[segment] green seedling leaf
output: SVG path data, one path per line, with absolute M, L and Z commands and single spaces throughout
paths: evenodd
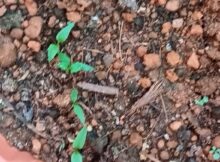
M 69 69 L 71 62 L 70 58 L 67 54 L 59 52 L 61 53 L 58 54 L 59 60 L 58 67 L 62 70 L 67 71 Z
M 80 71 L 89 72 L 93 71 L 95 69 L 91 66 L 80 62 L 75 62 L 71 64 L 70 71 L 72 73 L 76 73 Z
M 75 24 L 72 22 L 68 22 L 66 26 L 59 31 L 56 36 L 56 39 L 58 43 L 62 43 L 67 40 L 68 37 L 71 31 Z
M 214 153 L 213 155 L 213 159 L 216 160 L 220 160 L 220 154 L 218 153 Z
M 216 152 L 220 154 L 220 149 L 218 149 L 220 148 L 216 149 L 215 153 Z
M 73 148 L 78 149 L 78 150 L 82 149 L 85 143 L 87 134 L 87 129 L 85 125 L 79 132 L 76 137 L 74 141 L 73 142 Z
M 54 57 L 58 54 L 59 50 L 59 46 L 55 44 L 50 44 L 47 50 L 48 54 L 48 60 L 49 62 L 54 59 Z
M 73 89 L 71 92 L 70 97 L 71 101 L 74 103 L 77 101 L 78 97 L 78 90 L 77 89 Z
M 81 123 L 81 124 L 85 125 L 85 117 L 84 112 L 82 108 L 79 104 L 75 104 L 73 105 L 74 109 L 73 110 L 76 115 L 79 119 Z
M 212 146 L 210 150 L 211 153 L 213 153 L 218 149 L 214 146 Z
M 71 162 L 82 162 L 82 156 L 78 151 L 74 151 L 71 155 Z
M 208 103 L 208 97 L 206 96 L 202 97 L 201 99 L 197 99 L 195 100 L 195 104 L 199 105 L 200 106 L 204 106 L 204 104 Z

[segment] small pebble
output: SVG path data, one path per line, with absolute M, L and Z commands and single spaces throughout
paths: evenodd
M 31 17 L 31 20 L 30 18 L 29 23 L 27 27 L 24 31 L 27 37 L 28 36 L 29 38 L 33 38 L 33 39 L 38 37 L 40 34 L 42 29 L 43 23 L 43 19 L 39 16 L 33 16 L 35 17 Z
M 187 61 L 187 66 L 193 68 L 194 69 L 198 69 L 200 65 L 199 58 L 196 54 L 196 53 L 193 52 Z
M 181 28 L 183 25 L 183 21 L 184 23 L 183 18 L 177 18 L 179 19 L 174 19 L 172 22 L 172 27 L 175 28 Z
M 162 33 L 164 34 L 167 33 L 171 30 L 172 26 L 170 22 L 165 22 L 162 26 L 161 34 Z
M 81 20 L 81 16 L 79 12 L 75 11 L 71 11 L 73 12 L 67 12 L 66 14 L 66 18 L 70 21 L 77 23 L 78 22 Z
M 129 140 L 131 145 L 133 145 L 137 146 L 142 147 L 142 136 L 135 132 L 133 132 L 130 136 Z
M 190 34 L 191 35 L 199 36 L 203 34 L 203 28 L 199 25 L 194 25 L 191 27 Z
M 162 139 L 160 139 L 157 143 L 157 147 L 160 149 L 162 149 L 165 145 L 165 141 Z
M 177 147 L 178 143 L 177 141 L 173 140 L 169 141 L 166 143 L 166 144 L 169 149 L 172 149 Z
M 2 16 L 6 13 L 7 9 L 5 6 L 1 6 L 0 9 L 0 18 Z
M 172 66 L 173 66 L 177 65 L 180 61 L 180 57 L 179 54 L 174 51 L 172 51 L 168 53 L 166 57 L 167 62 Z
M 107 54 L 105 56 L 104 54 L 103 61 L 106 67 L 110 67 L 114 60 L 113 55 Z
M 172 131 L 177 131 L 182 125 L 183 124 L 182 121 L 175 121 L 171 123 L 170 124 L 169 126 Z
M 177 11 L 180 7 L 180 0 L 169 0 L 166 4 L 165 8 L 169 11 L 173 12 Z
M 35 52 L 39 52 L 41 48 L 41 44 L 37 41 L 36 41 L 30 40 L 32 41 L 29 41 L 27 45 L 28 47 L 29 48 L 33 51 Z
M 23 30 L 19 28 L 13 28 L 10 33 L 10 35 L 12 38 L 21 39 L 23 35 Z
M 166 151 L 161 151 L 160 154 L 160 158 L 163 160 L 169 160 L 170 157 L 168 152 Z
M 141 78 L 138 82 L 141 86 L 141 87 L 145 88 L 149 88 L 151 85 L 151 80 L 149 78 L 143 77 L 145 78 Z
M 143 46 L 139 46 L 136 50 L 136 53 L 138 57 L 142 57 L 146 54 L 147 50 L 147 48 Z
M 170 69 L 166 70 L 166 77 L 170 82 L 174 82 L 178 80 L 178 76 L 177 75 L 174 71 L 174 69 Z
M 41 149 L 41 142 L 37 139 L 32 139 L 32 150 L 35 154 L 39 154 Z
M 216 148 L 220 148 L 220 135 L 219 135 L 215 137 L 212 141 L 213 146 L 218 147 Z
M 113 132 L 112 137 L 112 141 L 120 140 L 122 136 L 121 131 L 119 130 L 117 130 Z
M 122 16 L 125 21 L 129 22 L 133 22 L 134 18 L 136 17 L 136 14 L 132 13 L 130 13 L 126 12 L 127 13 L 123 12 L 125 13 L 122 13 Z
M 48 21 L 48 25 L 51 29 L 52 28 L 55 26 L 56 22 L 56 15 L 55 17 L 54 15 L 50 17 Z
M 123 63 L 119 60 L 118 60 L 114 62 L 113 67 L 114 69 L 118 70 L 122 68 L 123 67 Z
M 144 60 L 143 64 L 147 67 L 151 69 L 157 68 L 161 66 L 161 60 L 159 55 L 157 54 L 147 54 L 145 55 L 144 56 Z

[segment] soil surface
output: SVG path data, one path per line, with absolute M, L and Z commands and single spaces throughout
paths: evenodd
M 55 0 L 0 0 L 0 133 L 4 135 L 11 144 L 21 150 L 27 151 L 37 158 L 45 162 L 69 162 L 73 150 L 71 143 L 81 127 L 79 122 L 72 110 L 69 96 L 71 89 L 75 87 L 79 90 L 79 100 L 86 114 L 86 119 L 89 130 L 85 147 L 82 151 L 84 162 L 132 162 L 147 161 L 160 162 L 164 161 L 181 162 L 201 162 L 214 161 L 213 156 L 209 150 L 214 146 L 220 149 L 220 0 Z M 48 64 L 47 57 L 47 48 L 51 42 L 55 42 L 56 33 L 71 20 L 76 23 L 67 41 L 62 47 L 74 61 L 81 61 L 91 65 L 95 68 L 94 72 L 87 73 L 81 72 L 73 75 L 65 74 L 56 67 L 57 59 Z M 209 98 L 208 102 L 198 105 L 196 101 L 205 96 Z

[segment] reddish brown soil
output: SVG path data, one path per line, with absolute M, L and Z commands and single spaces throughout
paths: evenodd
M 79 101 L 81 102 L 86 113 L 88 127 L 92 128 L 87 137 L 86 145 L 82 152 L 85 162 L 128 162 L 151 161 L 202 162 L 213 161 L 212 155 L 209 151 L 212 146 L 220 147 L 220 113 L 220 0 L 137 0 L 133 3 L 125 0 L 38 0 L 0 0 L 0 92 L 0 131 L 8 140 L 10 144 L 21 150 L 27 151 L 44 162 L 69 162 L 72 151 L 71 142 L 81 126 L 71 108 L 69 93 L 73 87 L 78 88 L 80 95 Z M 49 44 L 55 41 L 56 33 L 69 21 L 73 21 L 77 23 L 67 41 L 62 47 L 70 56 L 72 60 L 79 60 L 91 65 L 96 69 L 93 73 L 79 73 L 75 75 L 68 75 L 56 68 L 56 61 L 48 63 L 46 50 Z M 119 95 L 110 95 L 83 89 L 76 85 L 80 82 L 84 82 L 117 88 L 119 91 Z M 208 95 L 209 102 L 202 106 L 196 105 L 194 100 Z M 28 108 L 25 118 L 21 116 L 23 107 Z M 11 17 L 11 13 L 17 14 Z

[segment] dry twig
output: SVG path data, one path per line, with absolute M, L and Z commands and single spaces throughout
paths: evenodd
M 158 81 L 152 85 L 148 92 L 147 92 L 138 100 L 134 103 L 128 113 L 128 116 L 132 115 L 136 110 L 140 108 L 149 103 L 162 92 L 163 88 L 162 85 L 163 87 L 163 83 L 162 81 Z
M 121 22 L 120 25 L 120 29 L 119 42 L 119 49 L 120 59 L 122 59 L 122 55 L 121 44 L 122 36 L 123 24 L 125 23 Z
M 161 94 L 160 97 L 161 100 L 164 113 L 165 113 L 166 123 L 168 122 L 168 117 L 166 109 L 166 106 L 163 98 Z
M 77 86 L 83 89 L 94 92 L 101 93 L 108 95 L 118 95 L 119 93 L 119 89 L 114 87 L 104 86 L 99 85 L 85 82 L 81 82 L 77 83 Z
M 85 51 L 93 52 L 94 53 L 98 53 L 102 54 L 106 53 L 97 49 L 82 49 Z
M 145 136 L 144 140 L 148 140 L 148 139 L 151 135 L 153 132 L 153 131 L 157 125 L 160 119 L 162 113 L 160 111 L 160 114 L 157 119 L 153 126 L 146 137 Z

